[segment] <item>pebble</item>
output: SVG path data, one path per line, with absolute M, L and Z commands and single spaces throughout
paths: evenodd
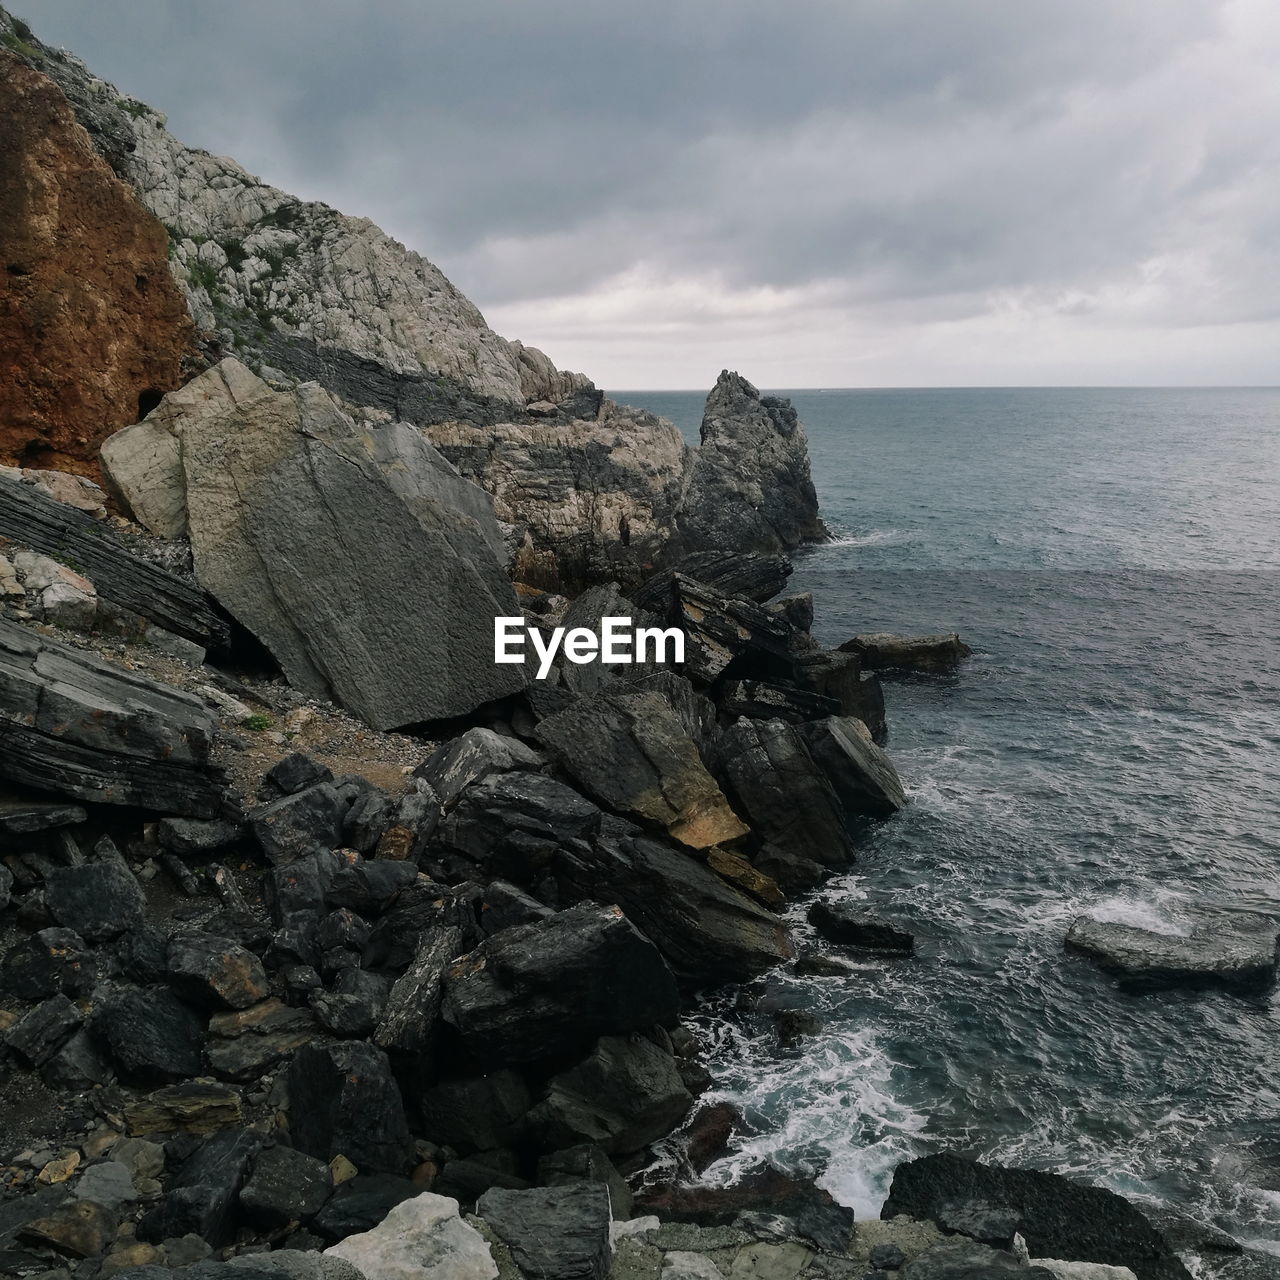
M 81 1160 L 81 1155 L 79 1151 L 72 1151 L 61 1156 L 50 1160 L 42 1166 L 38 1177 L 38 1181 L 45 1184 L 57 1184 L 62 1183 L 70 1179 L 79 1167 Z

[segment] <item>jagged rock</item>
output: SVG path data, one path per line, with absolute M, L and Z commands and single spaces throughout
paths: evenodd
M 419 1100 L 423 1131 L 431 1141 L 451 1147 L 464 1154 L 507 1147 L 516 1143 L 522 1133 L 522 1122 L 534 1101 L 525 1080 L 514 1071 L 503 1069 L 483 1075 L 441 1082 L 424 1092 Z
M 789 400 L 764 396 L 742 376 L 723 370 L 705 405 L 699 448 L 695 453 L 680 517 L 680 527 L 689 545 L 727 551 L 785 552 L 805 542 L 826 538 L 810 474 L 806 437 Z
M 202 819 L 215 816 L 221 804 L 221 774 L 210 762 L 216 721 L 195 698 L 73 649 L 35 636 L 11 623 L 0 621 L 0 775 L 18 783 L 98 803 L 134 805 Z
M 485 887 L 482 900 L 478 903 L 480 914 L 479 921 L 481 932 L 488 937 L 505 929 L 546 919 L 553 911 L 516 886 L 501 880 L 495 880 Z
M 446 973 L 442 1013 L 467 1049 L 481 1061 L 495 1065 L 536 1061 L 565 1056 L 599 1036 L 674 1023 L 680 1008 L 674 979 L 655 946 L 635 929 L 618 908 L 584 904 L 537 923 L 506 930 L 485 941 L 476 951 L 456 962 Z
M 247 821 L 268 862 L 275 866 L 284 865 L 313 854 L 333 850 L 341 845 L 343 824 L 348 808 L 334 786 L 328 783 L 320 783 L 266 804 L 249 812 Z
M 203 821 L 179 818 L 162 818 L 158 825 L 157 838 L 160 845 L 181 857 L 205 857 L 220 853 L 237 843 L 243 835 L 243 829 L 239 824 L 223 820 Z
M 1052 1273 L 1035 1266 L 1028 1266 L 1006 1252 L 969 1240 L 945 1240 L 934 1245 L 917 1256 L 897 1273 L 904 1280 L 989 1280 L 1049 1280 Z
M 847 814 L 887 819 L 906 804 L 906 795 L 896 769 L 887 754 L 873 743 L 869 730 L 860 719 L 832 716 L 825 719 L 803 725 L 800 731 L 812 759 L 825 773 Z
M 311 1010 L 320 1026 L 333 1035 L 344 1039 L 368 1037 L 373 1031 L 378 1021 L 379 1008 L 372 1000 L 360 994 L 317 991 L 312 994 L 309 1001 Z
M 495 1234 L 506 1245 L 525 1280 L 604 1280 L 610 1261 L 610 1209 L 607 1189 L 599 1183 L 584 1182 L 518 1191 L 495 1189 L 485 1193 L 477 1205 L 477 1212 Z
M 680 843 L 699 849 L 735 840 L 748 832 L 701 761 L 698 750 L 668 702 L 655 692 L 581 698 L 564 710 L 539 722 L 536 735 L 554 752 L 560 764 L 599 802 L 624 816 L 660 827 Z
M 840 704 L 834 699 L 797 688 L 757 681 L 732 681 L 725 684 L 719 696 L 720 708 L 729 716 L 740 716 L 756 719 L 780 719 L 796 724 L 831 716 L 840 712 Z
M 178 934 L 170 940 L 168 955 L 169 981 L 178 993 L 193 1004 L 205 1007 L 243 1009 L 262 1001 L 269 993 L 267 976 L 256 955 L 230 940 L 199 933 Z
M 722 879 L 742 890 L 772 910 L 780 910 L 785 903 L 785 896 L 776 882 L 751 864 L 749 860 L 740 854 L 726 849 L 713 848 L 707 851 L 707 865 Z
M 128 988 L 111 993 L 94 1011 L 91 1021 L 93 1030 L 108 1046 L 114 1063 L 127 1075 L 176 1079 L 198 1075 L 203 1067 L 203 1027 L 199 1018 L 168 989 L 161 988 Z
M 204 374 L 210 397 L 161 423 L 177 437 L 197 579 L 272 651 L 292 685 L 313 697 L 331 698 L 380 729 L 463 714 L 524 687 L 523 669 L 492 662 L 493 618 L 516 613 L 515 596 L 500 566 L 501 539 L 487 495 L 461 478 L 419 431 L 403 423 L 360 429 L 322 388 L 309 383 L 290 392 L 275 392 L 264 382 L 249 386 L 240 369 L 233 387 L 223 374 L 224 363 Z M 116 485 L 127 484 L 118 459 L 110 464 Z
M 376 855 L 378 859 L 390 859 L 415 863 L 420 860 L 441 818 L 441 804 L 434 788 L 422 778 L 412 778 L 408 784 L 405 793 L 394 807 L 388 806 L 388 824 L 376 840 Z
M 7 371 L 0 392 L 0 462 L 52 464 L 92 474 L 97 447 L 106 433 L 137 418 L 141 398 L 182 381 L 182 364 L 194 349 L 192 324 L 167 266 L 167 232 L 96 152 L 57 85 L 7 52 L 0 55 L 0 150 L 8 158 L 0 182 L 0 220 L 6 228 L 6 301 L 0 316 L 0 346 L 7 354 Z
M 83 1172 L 72 1193 L 74 1199 L 91 1201 L 114 1211 L 127 1203 L 138 1199 L 139 1195 L 128 1167 L 112 1159 L 88 1166 Z
M 555 1149 L 583 1143 L 594 1143 L 610 1154 L 630 1154 L 672 1131 L 687 1114 L 694 1100 L 683 1084 L 672 1056 L 643 1036 L 607 1036 L 581 1061 L 550 1079 L 546 1095 L 529 1114 L 529 1125 L 540 1134 L 544 1148 Z
M 273 1249 L 267 1253 L 251 1253 L 228 1259 L 227 1265 L 235 1271 L 227 1280 L 255 1280 L 252 1276 L 245 1277 L 245 1271 L 264 1273 L 272 1280 L 376 1280 L 376 1277 L 367 1277 L 346 1261 L 314 1252 L 304 1252 L 301 1248 Z M 206 1280 L 202 1276 L 191 1280 Z
M 70 578 L 89 584 L 101 605 L 113 606 L 124 624 L 145 620 L 164 633 L 184 638 L 200 648 L 224 648 L 230 639 L 226 622 L 212 609 L 204 593 L 186 580 L 135 554 L 113 529 L 0 473 L 0 535 L 55 560 L 60 568 L 69 561 L 84 571 Z
M 4 1033 L 4 1041 L 7 1047 L 31 1066 L 40 1066 L 47 1062 L 82 1025 L 83 1016 L 72 1001 L 62 994 L 50 997 L 29 1011 Z
M 406 1178 L 382 1174 L 361 1175 L 343 1180 L 312 1222 L 311 1227 L 326 1239 L 341 1240 L 356 1233 L 368 1231 L 384 1221 L 394 1207 L 416 1196 L 422 1190 Z
M 412 864 L 393 860 L 365 859 L 345 850 L 341 855 L 325 894 L 325 902 L 330 906 L 347 908 L 369 917 L 380 915 L 401 892 L 416 881 L 418 872 Z
M 562 1186 L 584 1181 L 601 1183 L 609 1193 L 611 1215 L 615 1221 L 629 1219 L 634 1199 L 626 1181 L 602 1149 L 595 1144 L 585 1143 L 547 1154 L 538 1161 L 538 1184 L 545 1186 Z
M 80 1258 L 93 1258 L 103 1253 L 114 1237 L 118 1227 L 118 1216 L 114 1211 L 103 1205 L 87 1200 L 73 1200 L 60 1206 L 47 1215 L 28 1222 L 22 1227 L 20 1234 L 23 1238 L 51 1246 L 60 1253 Z
M 762 603 L 781 593 L 793 569 L 788 557 L 725 549 L 697 551 L 683 556 L 671 567 L 649 579 L 632 593 L 632 599 L 644 608 L 661 610 L 669 590 L 670 574 L 675 571 L 701 582 L 727 597 Z
M 408 1163 L 411 1147 L 401 1094 L 391 1072 L 385 1053 L 373 1045 L 354 1040 L 337 1044 L 307 1046 L 296 1053 L 289 1067 L 290 1126 L 295 1147 L 326 1162 L 339 1154 L 345 1156 L 361 1170 L 376 1173 L 400 1173 Z
M 396 1205 L 375 1229 L 349 1237 L 325 1251 L 325 1257 L 349 1261 L 369 1280 L 497 1280 L 499 1272 L 487 1244 L 478 1231 L 460 1218 L 457 1201 L 427 1192 Z
M 512 1152 L 486 1152 L 469 1157 L 449 1160 L 433 1181 L 432 1189 L 466 1204 L 472 1204 L 491 1188 L 516 1189 L 527 1189 L 530 1183 L 514 1171 L 518 1162 Z
M 611 819 L 589 849 L 563 848 L 556 854 L 555 875 L 569 901 L 612 897 L 659 950 L 682 985 L 693 989 L 744 980 L 775 966 L 792 955 L 786 929 L 775 916 L 693 857 L 663 842 L 647 836 L 621 820 Z
M 281 759 L 265 773 L 263 784 L 280 795 L 293 795 L 310 787 L 334 781 L 333 773 L 329 768 L 299 752 L 293 752 Z
M 543 771 L 548 765 L 543 756 L 517 739 L 502 736 L 490 729 L 473 728 L 437 748 L 424 764 L 415 769 L 415 776 L 430 783 L 444 809 L 451 809 L 466 788 L 492 774 L 522 770 Z
M 52 1087 L 77 1091 L 89 1089 L 96 1085 L 109 1083 L 113 1077 L 110 1065 L 99 1048 L 98 1040 L 86 1030 L 82 1029 L 73 1034 L 44 1064 L 40 1076 Z
M 835 651 L 819 651 L 796 656 L 795 671 L 797 680 L 814 692 L 834 700 L 839 704 L 838 714 L 857 717 L 867 725 L 876 743 L 882 743 L 887 733 L 883 690 L 878 678 L 872 674 L 863 675 L 861 659 L 854 653 Z
M 1215 932 L 1203 927 L 1189 936 L 1171 935 L 1083 916 L 1074 921 L 1065 939 L 1066 948 L 1086 955 L 1134 986 L 1148 987 L 1214 985 L 1244 989 L 1263 989 L 1275 981 L 1280 943 L 1275 927 L 1247 920 L 1234 931 Z
M 665 699 L 704 759 L 709 758 L 709 751 L 719 732 L 718 713 L 715 704 L 703 694 L 696 691 L 688 679 L 672 671 L 660 670 L 630 682 L 630 692 L 660 694 Z
M 398 978 L 392 988 L 373 1035 L 374 1042 L 385 1050 L 413 1055 L 424 1054 L 434 1032 L 440 1011 L 445 970 L 462 947 L 462 933 L 452 926 L 422 932 L 417 953 L 408 970 Z
M 809 908 L 808 919 L 821 936 L 834 943 L 861 947 L 874 950 L 911 953 L 914 949 L 914 938 L 912 934 L 877 916 L 855 903 L 843 902 L 816 902 Z
M 140 1240 L 155 1243 L 191 1234 L 214 1246 L 228 1243 L 233 1235 L 239 1194 L 251 1164 L 263 1143 L 262 1137 L 248 1129 L 227 1129 L 208 1138 L 183 1162 L 160 1203 L 146 1213 L 138 1223 L 137 1234 Z
M 1188 1272 L 1159 1233 L 1132 1204 L 1109 1190 L 1087 1186 L 1054 1174 L 987 1165 L 946 1153 L 900 1163 L 880 1217 L 887 1219 L 903 1213 L 919 1219 L 933 1219 L 944 1206 L 964 1199 L 1012 1210 L 1031 1257 L 1064 1258 L 1129 1267 L 1140 1280 L 1188 1280 Z
M 117 853 L 83 865 L 53 869 L 45 879 L 45 897 L 50 913 L 60 924 L 92 942 L 115 937 L 141 924 L 145 905 L 145 896 L 137 880 Z
M 332 1191 L 332 1179 L 326 1163 L 287 1146 L 276 1145 L 260 1152 L 254 1161 L 251 1174 L 240 1191 L 240 1205 L 246 1217 L 256 1225 L 267 1230 L 284 1226 L 293 1221 L 306 1221 L 319 1212 Z
M 146 1096 L 129 1101 L 124 1112 L 126 1127 L 130 1135 L 136 1137 L 152 1133 L 180 1132 L 207 1135 L 239 1124 L 243 1117 L 243 1102 L 239 1092 L 229 1086 L 200 1081 L 188 1081 L 160 1089 Z
M 18 941 L 6 954 L 0 976 L 0 984 L 6 992 L 22 999 L 39 999 L 58 993 L 71 996 L 82 996 L 92 989 L 96 976 L 95 958 L 79 934 L 68 928 L 47 928 Z
M 717 743 L 717 774 L 730 798 L 749 821 L 755 846 L 752 862 L 789 892 L 810 887 L 821 879 L 824 870 L 840 870 L 852 860 L 853 851 L 841 804 L 826 774 L 806 748 L 801 728 L 779 720 L 759 721 L 741 719 L 724 731 Z
M 43 831 L 82 824 L 87 820 L 88 814 L 81 806 L 25 796 L 14 793 L 0 796 L 0 833 L 17 836 L 28 835 Z
M 840 651 L 857 654 L 865 670 L 904 670 L 934 673 L 951 670 L 974 651 L 955 633 L 920 636 L 903 636 L 884 633 L 857 635 L 839 646 Z
M 375 788 L 361 796 L 354 802 L 344 818 L 342 834 L 342 845 L 368 856 L 381 848 L 380 842 L 391 825 L 397 807 L 386 794 Z M 401 827 L 403 835 L 399 842 L 406 857 L 410 855 L 417 837 L 416 833 L 406 827 Z M 378 856 L 389 856 L 380 851 Z

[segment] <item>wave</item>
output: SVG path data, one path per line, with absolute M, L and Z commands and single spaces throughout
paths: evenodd
M 863 547 L 883 545 L 913 540 L 915 535 L 896 529 L 888 528 L 874 530 L 864 533 L 847 532 L 836 530 L 830 538 L 820 545 L 826 548 L 855 547 Z

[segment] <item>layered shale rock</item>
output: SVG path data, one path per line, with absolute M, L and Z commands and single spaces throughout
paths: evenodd
M 0 462 L 61 468 L 95 476 L 97 448 L 106 434 L 137 419 L 161 393 L 182 383 L 184 362 L 194 354 L 193 329 L 182 294 L 169 272 L 166 230 L 101 158 L 56 84 L 0 48 L 0 219 L 4 228 L 3 269 L 0 273 Z
M 163 532 L 189 531 L 198 581 L 275 655 L 291 684 L 311 696 L 332 698 L 379 729 L 462 714 L 523 687 L 522 668 L 493 664 L 493 618 L 517 613 L 514 594 L 499 562 L 501 539 L 487 495 L 461 478 L 416 429 L 401 422 L 360 428 L 319 385 L 278 392 L 229 358 L 168 399 L 151 418 L 108 442 L 103 454 L 113 487 L 141 518 Z

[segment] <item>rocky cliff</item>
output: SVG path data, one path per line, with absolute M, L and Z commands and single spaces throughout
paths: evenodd
M 146 414 L 163 393 L 185 381 L 184 362 L 194 354 L 194 331 L 183 297 L 168 269 L 166 231 L 98 154 L 57 86 L 4 49 L 0 51 L 0 258 L 0 462 L 96 473 L 96 455 L 104 436 Z
M 803 435 L 788 404 L 761 398 L 745 379 L 725 374 L 708 402 L 702 447 L 690 451 L 671 422 L 606 400 L 583 375 L 561 371 L 541 352 L 498 336 L 436 266 L 387 236 L 371 222 L 297 199 L 258 180 L 231 160 L 186 147 L 167 131 L 164 116 L 97 79 L 73 54 L 43 46 L 28 29 L 0 10 L 0 41 L 28 66 L 55 81 L 100 155 L 169 233 L 168 266 L 211 355 L 232 354 L 275 383 L 317 381 L 350 409 L 370 410 L 421 429 L 462 473 L 490 492 L 505 528 L 510 571 L 531 585 L 561 588 L 612 576 L 628 582 L 690 550 L 785 551 L 822 534 Z

